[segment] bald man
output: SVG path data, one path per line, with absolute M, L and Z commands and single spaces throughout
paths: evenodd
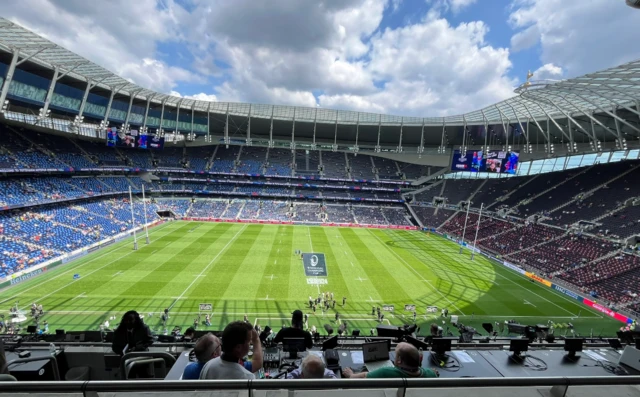
M 326 369 L 325 365 L 321 358 L 312 354 L 308 354 L 302 361 L 301 366 L 287 375 L 287 379 L 298 379 L 302 378 L 307 379 L 319 379 L 323 378 L 328 379 L 336 379 L 336 376 L 333 371 Z
M 397 345 L 395 349 L 395 354 L 394 367 L 381 368 L 371 372 L 363 372 L 355 374 L 352 369 L 348 367 L 344 368 L 342 373 L 345 378 L 433 378 L 439 376 L 438 372 L 430 369 L 426 369 L 421 367 L 419 351 L 416 347 L 407 343 L 403 342 Z
M 194 351 L 197 361 L 189 364 L 185 367 L 183 374 L 182 379 L 186 380 L 199 379 L 201 371 L 204 366 L 208 361 L 221 355 L 221 342 L 219 338 L 210 333 L 208 333 L 199 339 L 195 346 Z

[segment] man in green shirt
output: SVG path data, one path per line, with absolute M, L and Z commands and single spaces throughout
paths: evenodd
M 420 367 L 420 355 L 418 350 L 413 345 L 403 342 L 397 345 L 395 349 L 395 358 L 393 367 L 388 367 L 369 372 L 354 373 L 352 369 L 348 367 L 343 369 L 342 374 L 345 378 L 434 378 L 439 376 L 437 371 Z

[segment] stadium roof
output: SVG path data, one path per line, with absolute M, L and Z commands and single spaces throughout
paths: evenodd
M 73 78 L 95 84 L 100 87 L 143 100 L 149 100 L 198 111 L 262 118 L 329 123 L 372 125 L 444 125 L 470 125 L 539 122 L 548 118 L 563 118 L 578 115 L 606 114 L 640 133 L 640 129 L 614 114 L 616 109 L 624 109 L 640 117 L 640 59 L 619 66 L 567 80 L 557 81 L 530 81 L 515 89 L 516 96 L 481 109 L 460 115 L 441 117 L 406 117 L 329 109 L 242 103 L 212 102 L 189 99 L 163 94 L 141 87 L 86 59 L 4 18 L 0 18 L 0 48 L 13 53 L 19 51 L 20 57 L 47 68 L 55 68 Z

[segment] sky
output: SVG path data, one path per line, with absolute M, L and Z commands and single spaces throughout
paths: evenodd
M 637 30 L 640 25 L 640 12 L 625 5 L 623 0 L 201 0 L 5 0 L 0 3 L 0 15 L 20 24 L 143 87 L 166 93 L 204 100 L 260 103 L 343 109 L 408 116 L 431 117 L 459 114 L 481 108 L 512 96 L 514 88 L 525 81 L 528 69 L 535 73 L 533 79 L 566 79 L 611 67 L 640 58 Z

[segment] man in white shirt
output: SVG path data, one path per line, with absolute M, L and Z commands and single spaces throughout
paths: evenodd
M 235 321 L 226 326 L 222 334 L 222 355 L 207 362 L 200 373 L 200 379 L 255 379 L 255 375 L 239 364 L 240 360 L 247 355 L 250 349 L 252 343 L 254 348 L 253 354 L 254 358 L 258 355 L 262 358 L 262 348 L 258 334 L 253 328 L 251 324 L 240 321 Z M 255 372 L 260 368 L 251 368 Z

